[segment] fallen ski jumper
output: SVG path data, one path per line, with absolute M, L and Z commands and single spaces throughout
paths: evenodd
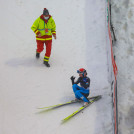
M 75 94 L 75 98 L 80 100 L 81 99 L 85 102 L 84 105 L 87 105 L 89 102 L 90 101 L 86 98 L 89 96 L 89 92 L 90 88 L 89 90 L 90 86 L 90 79 L 91 78 L 87 77 L 87 71 L 83 68 L 79 68 L 81 69 L 77 70 L 77 72 L 79 75 L 79 77 L 75 83 L 74 81 L 75 77 L 73 76 L 70 78 L 72 82 L 72 85 L 74 86 L 72 86 L 74 94 Z M 78 85 L 80 82 L 80 86 Z

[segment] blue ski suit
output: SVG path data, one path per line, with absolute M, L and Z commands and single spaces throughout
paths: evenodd
M 71 78 L 72 82 L 73 87 L 72 85 L 73 91 L 74 93 L 76 98 L 79 99 L 81 99 L 85 102 L 89 102 L 89 100 L 87 98 L 89 94 L 89 92 L 90 88 L 89 90 L 90 84 L 90 78 L 88 77 L 79 77 L 77 81 L 75 82 L 74 83 L 74 78 Z M 76 85 L 80 83 L 80 86 Z

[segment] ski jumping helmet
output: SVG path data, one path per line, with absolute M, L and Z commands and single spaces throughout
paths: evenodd
M 81 68 L 78 70 L 77 71 L 78 74 L 83 74 L 84 77 L 85 72 L 87 76 L 87 73 L 85 69 L 83 68 Z

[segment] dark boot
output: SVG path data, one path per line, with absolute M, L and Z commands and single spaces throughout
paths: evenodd
M 50 67 L 50 64 L 46 61 L 42 62 L 48 67 Z
M 37 59 L 40 58 L 40 53 L 36 52 L 36 57 Z

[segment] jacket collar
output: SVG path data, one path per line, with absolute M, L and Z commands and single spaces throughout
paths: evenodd
M 50 14 L 48 20 L 45 20 L 43 14 L 39 17 L 44 21 L 45 21 L 46 24 L 51 17 L 51 16 Z

